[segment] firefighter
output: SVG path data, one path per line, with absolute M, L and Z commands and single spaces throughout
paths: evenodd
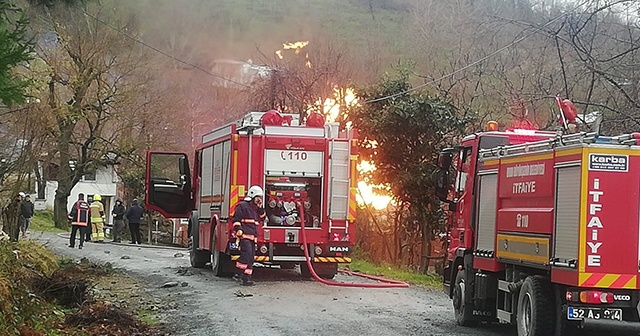
M 74 249 L 76 234 L 79 230 L 79 249 L 82 249 L 84 241 L 85 235 L 85 230 L 88 230 L 90 208 L 88 203 L 84 199 L 84 194 L 80 193 L 78 195 L 78 200 L 74 204 L 67 218 L 71 221 L 72 226 L 72 230 L 70 236 L 70 243 L 69 247 Z
M 104 207 L 101 202 L 101 197 L 98 193 L 93 196 L 93 201 L 90 205 L 90 209 L 92 229 L 92 240 L 100 243 L 104 243 L 104 226 L 105 218 Z
M 265 216 L 263 205 L 264 190 L 258 186 L 252 186 L 243 201 L 236 207 L 232 216 L 232 221 L 235 234 L 239 241 L 240 257 L 236 263 L 237 272 L 234 278 L 237 280 L 242 280 L 242 285 L 251 286 L 255 283 L 251 280 L 252 274 L 252 270 L 255 254 L 255 246 L 257 239 L 258 231 L 258 227 Z

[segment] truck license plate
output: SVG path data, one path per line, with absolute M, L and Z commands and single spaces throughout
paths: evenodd
M 604 308 L 606 309 L 596 308 L 588 308 L 568 307 L 567 314 L 567 318 L 570 320 L 597 319 L 602 319 L 617 320 L 622 321 L 622 309 Z

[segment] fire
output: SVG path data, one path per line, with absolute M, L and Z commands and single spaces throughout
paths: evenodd
M 294 50 L 295 54 L 299 54 L 302 48 L 306 47 L 309 43 L 309 41 L 297 41 L 299 42 L 289 43 L 283 43 L 283 49 L 286 50 Z M 281 49 L 275 52 L 279 59 L 283 59 L 284 57 L 282 53 L 284 51 Z M 307 52 L 306 58 L 308 65 L 306 66 L 310 67 L 310 63 L 308 59 L 308 54 Z
M 352 88 L 348 88 L 344 89 L 334 88 L 332 97 L 328 97 L 324 99 L 320 98 L 316 100 L 314 104 L 308 106 L 307 113 L 314 111 L 317 111 L 325 115 L 327 122 L 336 122 L 342 113 L 345 118 L 346 116 L 346 108 L 356 106 L 358 101 Z
M 347 108 L 357 106 L 358 100 L 353 88 L 344 88 L 334 87 L 331 97 L 318 97 L 315 102 L 307 107 L 307 115 L 313 111 L 321 113 L 325 116 L 327 122 L 336 122 L 342 116 L 344 121 L 347 116 Z M 377 210 L 385 209 L 388 205 L 392 203 L 392 196 L 381 194 L 376 190 L 384 189 L 384 187 L 371 185 L 364 181 L 359 181 L 357 185 L 358 190 L 357 201 L 360 205 L 367 205 L 372 207 Z M 301 41 L 292 43 L 283 43 L 283 49 L 275 51 L 275 53 L 279 59 L 284 59 L 283 50 L 294 50 L 295 54 L 299 55 L 302 49 L 308 45 L 310 41 Z M 363 173 L 375 171 L 375 167 L 370 161 L 362 160 L 357 167 L 358 171 Z M 305 66 L 311 69 L 312 65 L 308 51 L 305 55 Z M 347 129 L 351 127 L 352 122 L 348 121 L 346 124 Z
M 364 181 L 359 181 L 357 187 L 358 185 L 358 191 L 357 200 L 360 205 L 368 204 L 372 207 L 377 210 L 381 210 L 386 208 L 392 201 L 391 196 L 385 195 L 378 193 L 374 190 L 374 186 L 368 184 Z M 371 172 L 376 170 L 376 168 L 370 161 L 362 160 L 357 166 L 358 171 L 361 173 Z
M 283 47 L 285 50 L 294 49 L 296 54 L 298 54 L 302 48 L 303 48 L 309 44 L 309 41 L 298 41 L 300 42 L 288 43 L 283 43 Z

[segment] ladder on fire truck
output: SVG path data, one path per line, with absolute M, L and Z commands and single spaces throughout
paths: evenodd
M 489 159 L 528 153 L 533 153 L 547 151 L 556 148 L 574 146 L 586 144 L 617 145 L 624 146 L 634 146 L 640 144 L 640 133 L 626 134 L 611 137 L 609 136 L 601 136 L 594 132 L 587 133 L 583 132 L 565 135 L 559 134 L 552 136 L 552 132 L 537 132 L 535 133 L 550 134 L 549 139 L 515 145 L 502 146 L 481 150 L 479 154 L 480 159 Z
M 346 219 L 348 214 L 349 191 L 350 183 L 349 177 L 350 141 L 334 141 L 335 137 L 333 137 L 330 143 L 329 172 L 329 191 L 330 195 L 328 208 L 329 222 L 329 234 L 333 229 L 348 230 L 348 224 L 344 227 L 333 226 L 333 219 Z

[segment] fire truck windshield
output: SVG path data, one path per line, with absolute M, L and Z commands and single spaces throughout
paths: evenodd
M 479 143 L 479 149 L 487 149 L 508 145 L 510 144 L 510 140 L 509 137 L 505 136 L 497 135 L 481 135 Z

